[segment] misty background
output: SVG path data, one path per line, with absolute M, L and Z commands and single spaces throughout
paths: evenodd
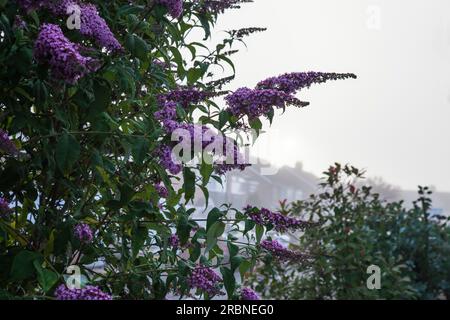
M 217 30 L 227 30 L 245 27 L 268 27 L 266 32 L 253 35 L 245 40 L 248 48 L 243 47 L 233 58 L 237 72 L 236 79 L 227 89 L 236 89 L 243 86 L 253 87 L 259 80 L 287 72 L 303 71 L 350 72 L 357 74 L 359 79 L 325 83 L 301 92 L 298 97 L 312 103 L 305 109 L 288 108 L 284 114 L 275 118 L 274 124 L 261 136 L 256 145 L 257 155 L 278 166 L 294 166 L 298 161 L 303 164 L 302 170 L 318 176 L 334 162 L 348 163 L 367 170 L 367 177 L 378 177 L 399 188 L 416 191 L 418 184 L 432 186 L 440 192 L 450 192 L 450 127 L 448 123 L 450 116 L 450 2 L 446 0 L 339 0 L 255 0 L 255 2 L 243 5 L 241 10 L 231 10 L 220 18 Z

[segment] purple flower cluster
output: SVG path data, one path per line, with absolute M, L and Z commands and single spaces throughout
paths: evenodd
M 331 80 L 339 80 L 357 77 L 353 74 L 347 73 L 343 74 L 333 73 L 307 72 L 304 73 L 289 73 L 276 77 L 272 77 L 258 83 L 255 89 L 241 88 L 225 97 L 228 107 L 228 111 L 236 116 L 246 115 L 250 118 L 257 118 L 264 115 L 268 115 L 273 109 L 273 107 L 280 108 L 284 108 L 289 105 L 301 107 L 307 106 L 309 102 L 302 102 L 293 95 L 301 89 L 310 87 L 313 83 L 322 83 Z
M 293 251 L 283 247 L 278 241 L 274 240 L 272 241 L 268 240 L 264 240 L 260 244 L 262 248 L 266 250 L 270 253 L 276 258 L 281 261 L 289 261 L 302 262 L 307 261 L 309 257 L 306 255 L 302 253 Z
M 181 87 L 164 94 L 159 95 L 158 98 L 160 105 L 169 102 L 174 102 L 180 104 L 183 108 L 187 108 L 192 104 L 197 104 L 207 99 L 216 95 L 215 93 L 210 92 L 202 91 L 196 88 Z
M 244 207 L 244 212 L 249 216 L 251 220 L 260 225 L 272 225 L 276 231 L 282 232 L 286 232 L 288 230 L 303 230 L 318 225 L 315 223 L 301 220 L 286 216 L 278 212 L 273 212 L 265 208 L 258 209 L 258 208 L 250 206 Z
M 186 148 L 190 147 L 194 149 L 195 147 L 199 147 L 204 148 L 215 141 L 216 135 L 214 132 L 207 127 L 202 125 L 187 123 L 181 123 L 173 120 L 163 121 L 163 125 L 166 132 L 171 135 L 175 134 L 179 141 Z
M 191 289 L 199 289 L 206 293 L 210 296 L 218 295 L 220 292 L 219 284 L 222 280 L 218 274 L 210 268 L 206 267 L 199 266 L 193 270 L 191 274 L 188 279 L 188 284 Z
M 241 300 L 247 300 L 251 301 L 260 300 L 260 298 L 257 293 L 253 290 L 249 288 L 242 288 L 241 291 Z
M 76 5 L 78 4 L 76 0 L 53 0 L 55 1 L 49 0 L 43 0 L 45 1 L 41 1 L 41 6 L 46 8 L 55 15 L 59 16 L 63 16 L 67 14 L 67 11 L 70 6 Z
M 10 139 L 8 134 L 4 130 L 0 129 L 0 149 L 9 154 L 14 155 L 18 153 L 18 151 L 16 147 L 12 141 Z
M 79 79 L 88 73 L 94 71 L 96 68 L 96 64 L 94 60 L 88 57 L 82 56 L 79 52 L 76 45 L 68 40 L 64 35 L 59 26 L 51 24 L 43 24 L 41 28 L 37 39 L 34 46 L 34 57 L 39 62 L 49 64 L 50 69 L 53 77 L 67 82 L 73 84 Z
M 108 294 L 101 291 L 99 287 L 89 285 L 81 289 L 70 289 L 65 286 L 67 285 L 61 284 L 55 291 L 55 295 L 57 300 L 112 300 L 112 296 Z
M 88 244 L 92 242 L 93 240 L 93 232 L 89 225 L 85 223 L 79 223 L 81 224 L 77 224 L 74 228 L 74 233 L 75 237 L 83 243 Z
M 289 105 L 293 105 L 301 107 L 308 105 L 309 104 L 299 100 L 292 95 L 275 89 L 252 89 L 243 87 L 224 97 L 228 106 L 228 111 L 235 116 L 246 115 L 250 118 L 257 118 L 263 115 L 267 115 L 271 111 L 273 107 L 284 108 Z
M 95 40 L 98 46 L 103 47 L 111 51 L 118 51 L 122 50 L 122 46 L 120 44 L 114 36 L 107 24 L 105 20 L 100 16 L 98 10 L 94 5 L 90 4 L 84 4 L 80 6 L 81 10 L 81 26 L 80 33 Z
M 178 235 L 174 234 L 173 234 L 169 237 L 169 245 L 173 248 L 178 248 L 180 241 Z
M 80 17 L 81 21 L 80 26 L 81 26 L 80 33 L 93 39 L 100 46 L 112 51 L 119 51 L 123 48 L 114 36 L 106 22 L 100 15 L 95 5 L 81 3 L 77 0 L 34 0 L 36 1 L 28 0 L 20 0 L 19 4 L 27 11 L 40 8 L 46 8 L 52 13 L 57 16 L 67 16 L 67 9 L 71 6 L 77 5 L 80 9 L 81 16 Z
M 216 174 L 224 174 L 229 171 L 236 169 L 243 170 L 249 166 L 240 152 L 236 141 L 220 133 L 216 133 L 212 130 L 205 126 L 194 124 L 180 123 L 173 120 L 167 120 L 163 122 L 164 129 L 167 133 L 177 138 L 183 150 L 204 151 L 208 148 L 209 150 L 214 151 L 215 160 L 214 161 Z
M 166 7 L 169 13 L 173 18 L 177 18 L 180 17 L 183 11 L 183 0 L 156 0 L 157 3 L 162 5 Z
M 244 157 L 240 151 L 236 141 L 226 136 L 225 141 L 223 148 L 223 155 L 220 160 L 216 160 L 215 172 L 219 174 L 219 175 L 223 175 L 228 172 L 234 170 L 239 170 L 243 171 L 244 170 L 251 165 L 245 161 Z
M 356 75 L 349 73 L 340 74 L 338 73 L 307 72 L 299 72 L 297 73 L 287 73 L 277 77 L 272 77 L 262 81 L 257 84 L 257 89 L 273 89 L 281 91 L 287 94 L 293 94 L 300 90 L 304 88 L 309 88 L 313 84 L 324 83 L 331 80 L 343 80 L 351 78 L 355 79 Z
M 177 114 L 176 109 L 177 106 L 175 102 L 171 101 L 165 101 L 167 102 L 160 103 L 160 110 L 156 111 L 154 115 L 157 120 L 165 122 L 166 121 L 175 119 Z
M 0 197 L 0 216 L 8 214 L 11 210 L 9 206 L 9 204 L 7 200 L 2 197 Z
M 160 184 L 155 185 L 155 188 L 158 194 L 161 198 L 167 198 L 169 194 L 167 189 L 163 184 L 159 183 Z
M 161 165 L 172 174 L 175 175 L 179 174 L 181 172 L 182 168 L 181 162 L 178 161 L 173 154 L 171 149 L 169 146 L 163 145 L 161 146 L 160 146 L 157 152 L 160 162 Z

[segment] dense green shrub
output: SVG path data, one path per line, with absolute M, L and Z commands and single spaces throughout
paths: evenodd
M 303 201 L 298 201 L 282 208 L 283 212 L 300 216 L 307 220 L 319 221 L 321 226 L 307 230 L 291 245 L 301 251 L 314 253 L 315 258 L 310 263 L 301 265 L 272 262 L 260 266 L 254 279 L 259 283 L 256 287 L 265 297 L 299 299 L 433 299 L 450 298 L 450 230 L 448 217 L 430 216 L 431 201 L 429 188 L 419 188 L 419 199 L 411 209 L 406 208 L 403 202 L 391 202 L 385 201 L 361 180 L 363 173 L 353 167 L 336 164 L 326 172 L 321 192 Z M 367 289 L 368 268 L 372 264 L 381 268 L 381 290 L 371 290 Z

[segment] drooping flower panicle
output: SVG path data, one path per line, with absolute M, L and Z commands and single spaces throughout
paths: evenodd
M 269 114 L 273 107 L 285 109 L 288 105 L 293 105 L 303 107 L 309 104 L 299 100 L 290 94 L 274 89 L 259 89 L 241 88 L 226 96 L 225 99 L 228 106 L 228 111 L 232 114 L 236 116 L 246 115 L 250 118 L 257 118 L 261 116 Z
M 96 42 L 98 46 L 103 47 L 111 51 L 121 51 L 122 47 L 113 34 L 108 26 L 106 22 L 100 15 L 97 9 L 94 5 L 90 4 L 84 4 L 80 6 L 81 10 L 81 26 L 80 33 L 88 37 L 91 37 Z
M 78 8 L 80 13 L 80 27 L 79 31 L 81 34 L 94 40 L 97 45 L 111 51 L 122 51 L 122 47 L 115 37 L 104 19 L 100 15 L 95 5 L 84 3 L 78 0 L 38 0 L 34 1 L 26 0 L 20 0 L 19 4 L 27 11 L 40 8 L 44 8 L 48 10 L 53 14 L 60 17 L 65 17 L 72 13 L 71 8 Z
M 37 39 L 34 46 L 34 57 L 39 63 L 48 64 L 52 75 L 54 78 L 73 84 L 77 82 L 80 78 L 96 69 L 96 64 L 93 59 L 81 55 L 78 50 L 76 45 L 67 39 L 59 26 L 52 24 L 43 24 L 41 28 Z
M 356 78 L 355 74 L 347 73 L 343 74 L 335 73 L 307 72 L 301 73 L 289 73 L 276 77 L 269 78 L 258 83 L 255 89 L 245 88 L 241 88 L 225 97 L 226 102 L 228 106 L 227 110 L 232 114 L 236 116 L 241 116 L 246 115 L 251 119 L 269 115 L 272 111 L 274 107 L 283 109 L 290 105 L 301 107 L 309 105 L 309 103 L 301 101 L 293 95 L 301 89 L 310 87 L 313 83 L 322 83 L 331 80 L 339 80 L 352 78 Z
M 310 72 L 299 72 L 295 73 L 287 73 L 277 77 L 272 77 L 262 81 L 257 84 L 256 89 L 275 89 L 283 92 L 287 94 L 293 94 L 300 90 L 305 88 L 309 88 L 313 84 L 318 84 L 333 80 L 336 81 L 336 80 L 355 79 L 356 75 L 349 73 L 342 73 L 344 74 L 336 73 Z
M 269 252 L 272 256 L 281 261 L 288 262 L 304 262 L 308 260 L 309 256 L 305 254 L 299 252 L 293 251 L 282 246 L 278 241 L 274 240 L 270 241 L 271 240 L 265 240 L 260 243 L 262 248 Z
M 304 231 L 304 230 L 318 225 L 317 223 L 305 221 L 291 217 L 286 216 L 278 212 L 274 212 L 265 208 L 258 209 L 258 208 L 250 206 L 244 207 L 244 213 L 249 216 L 251 220 L 257 224 L 265 226 L 271 225 L 277 231 L 281 232 L 285 232 L 289 230 L 294 231 L 299 230 Z

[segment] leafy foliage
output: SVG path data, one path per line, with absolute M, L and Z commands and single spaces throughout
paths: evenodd
M 209 179 L 223 180 L 210 164 L 184 165 L 181 175 L 170 174 L 161 159 L 161 148 L 171 143 L 162 123 L 154 116 L 162 107 L 159 97 L 182 87 L 208 93 L 203 100 L 175 105 L 177 122 L 191 125 L 198 120 L 226 135 L 230 129 L 242 126 L 244 116 L 236 117 L 217 105 L 213 98 L 223 94 L 222 87 L 234 78 L 235 68 L 230 57 L 244 36 L 264 30 L 259 27 L 230 31 L 225 39 L 211 50 L 206 45 L 219 14 L 249 1 L 184 1 L 182 14 L 178 1 L 89 1 L 94 6 L 82 4 L 81 23 L 93 22 L 79 30 L 67 27 L 65 12 L 58 1 L 22 1 L 2 0 L 0 4 L 0 121 L 2 132 L 0 170 L 0 285 L 2 297 L 51 299 L 56 289 L 66 298 L 77 296 L 96 296 L 130 299 L 163 299 L 169 294 L 210 298 L 213 291 L 191 290 L 193 270 L 220 269 L 221 277 L 214 276 L 219 290 L 225 289 L 230 299 L 238 297 L 242 280 L 264 254 L 259 245 L 267 228 L 254 223 L 244 214 L 228 205 L 213 209 L 202 219 L 193 219 L 194 208 L 188 205 L 200 189 L 207 199 Z M 83 289 L 74 293 L 64 287 L 68 269 L 74 265 L 81 267 Z M 259 131 L 263 126 L 259 119 L 249 119 L 248 126 Z M 193 39 L 191 32 L 197 29 L 204 30 L 204 40 Z M 273 119 L 274 106 L 270 108 L 268 118 Z
M 287 265 L 274 262 L 259 266 L 253 281 L 257 280 L 256 289 L 263 292 L 266 297 L 290 299 L 436 299 L 450 297 L 449 286 L 450 255 L 449 239 L 450 233 L 449 218 L 430 215 L 431 202 L 429 189 L 420 187 L 418 200 L 410 210 L 401 202 L 392 202 L 384 201 L 379 194 L 373 192 L 371 187 L 360 182 L 364 173 L 354 167 L 335 164 L 325 174 L 324 181 L 321 185 L 322 191 L 306 200 L 294 202 L 289 206 L 283 205 L 282 210 L 309 220 L 318 222 L 320 227 L 308 229 L 291 245 L 301 251 L 314 252 L 315 258 L 310 263 L 299 266 L 294 264 Z M 381 290 L 368 290 L 366 283 L 369 276 L 367 270 L 372 264 L 381 268 Z

